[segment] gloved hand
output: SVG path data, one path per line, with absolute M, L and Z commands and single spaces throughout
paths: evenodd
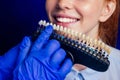
M 11 80 L 12 78 L 12 74 L 14 69 L 19 62 L 24 58 L 27 53 L 26 50 L 27 52 L 30 46 L 30 42 L 28 38 L 29 37 L 25 37 L 21 43 L 11 49 L 2 56 L 0 56 L 0 80 Z
M 63 80 L 67 74 L 71 69 L 72 65 L 72 61 L 70 59 L 66 58 L 65 59 L 66 53 L 60 46 L 59 42 L 56 40 L 49 40 L 50 34 L 51 36 L 52 30 L 53 30 L 51 26 L 48 26 L 41 34 L 38 38 L 33 44 L 33 46 L 32 46 L 30 51 L 29 52 L 28 57 L 24 59 L 22 63 L 20 63 L 18 67 L 15 69 L 14 74 L 14 80 Z

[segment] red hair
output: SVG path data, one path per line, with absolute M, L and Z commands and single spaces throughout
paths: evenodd
M 115 47 L 116 45 L 118 30 L 118 21 L 120 10 L 119 12 L 120 8 L 120 4 L 119 0 L 116 0 L 116 8 L 113 14 L 112 15 L 106 22 L 100 23 L 99 32 L 99 36 L 103 41 L 104 42 L 109 45 Z M 111 0 L 106 0 L 109 1 Z

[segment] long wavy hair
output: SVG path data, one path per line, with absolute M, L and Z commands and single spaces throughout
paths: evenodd
M 114 12 L 110 18 L 105 22 L 100 23 L 99 32 L 99 36 L 103 41 L 104 42 L 109 45 L 113 47 L 116 47 L 117 38 L 118 32 L 118 22 L 120 11 L 120 1 L 118 0 L 116 0 L 116 8 Z M 106 0 L 109 1 L 111 0 Z

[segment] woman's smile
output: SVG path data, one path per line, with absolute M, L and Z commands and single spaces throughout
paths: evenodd
M 56 25 L 60 25 L 64 27 L 70 27 L 68 26 L 73 25 L 79 22 L 80 20 L 80 18 L 74 16 L 63 14 L 56 14 L 55 16 L 54 14 L 54 19 L 53 23 L 58 24 Z

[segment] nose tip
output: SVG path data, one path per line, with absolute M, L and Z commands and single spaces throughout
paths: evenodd
M 62 9 L 71 9 L 72 7 L 72 2 L 69 0 L 58 0 L 57 8 Z

